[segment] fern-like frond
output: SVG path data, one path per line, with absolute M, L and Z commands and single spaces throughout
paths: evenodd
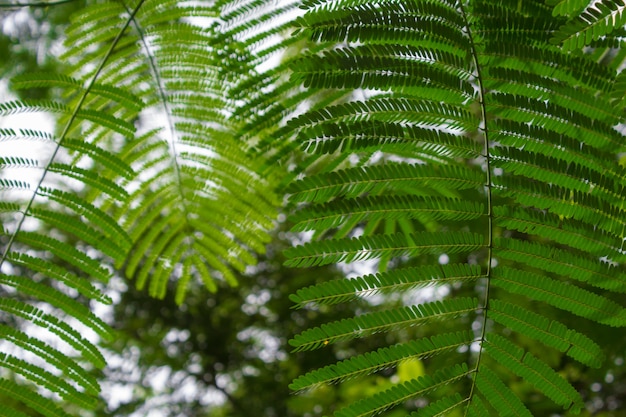
M 294 337 L 289 343 L 298 351 L 315 349 L 333 343 L 382 332 L 394 328 L 399 328 L 420 325 L 436 320 L 444 320 L 466 315 L 478 308 L 477 300 L 470 298 L 458 298 L 391 310 L 370 313 L 366 315 L 329 323 L 316 328 L 310 329 Z
M 456 221 L 465 221 L 479 218 L 484 213 L 484 209 L 480 203 L 448 198 L 405 196 L 372 196 L 346 200 L 332 200 L 326 204 L 309 206 L 298 213 L 292 218 L 295 224 L 292 231 L 325 230 L 332 229 L 348 222 L 375 222 L 384 219 L 418 219 L 424 221 L 437 221 L 441 220 Z
M 626 290 L 626 276 L 621 269 L 605 260 L 582 253 L 577 253 L 545 245 L 538 242 L 532 242 L 509 239 L 497 239 L 497 256 L 514 262 L 518 262 L 545 272 L 558 274 L 564 278 L 577 280 L 599 288 L 620 293 Z
M 33 325 L 38 326 L 43 330 L 47 330 L 56 336 L 67 345 L 74 349 L 80 354 L 82 358 L 98 368 L 104 367 L 105 363 L 105 359 L 96 346 L 90 341 L 85 338 L 82 334 L 67 323 L 52 315 L 45 312 L 38 308 L 27 303 L 11 299 L 5 298 L 0 300 L 0 310 L 19 318 L 24 319 Z M 72 361 L 66 354 L 62 352 L 64 363 Z
M 462 103 L 468 100 L 472 94 L 471 84 L 462 82 L 471 75 L 464 70 L 463 60 L 454 54 L 437 51 L 426 51 L 405 46 L 368 44 L 364 46 L 330 51 L 319 57 L 313 57 L 299 64 L 301 75 L 305 80 L 305 86 L 323 86 L 339 88 L 360 88 L 382 90 L 394 88 L 401 88 L 410 91 L 415 90 L 425 97 L 431 96 L 434 101 L 439 100 L 450 103 Z M 353 76 L 358 68 L 359 77 Z M 424 86 L 426 80 L 431 82 Z
M 599 39 L 619 26 L 622 6 L 615 2 L 543 1 L 366 1 L 318 0 L 305 2 L 307 11 L 296 23 L 318 48 L 293 64 L 293 77 L 311 91 L 346 91 L 356 97 L 305 112 L 284 124 L 281 137 L 292 137 L 313 160 L 333 155 L 339 163 L 309 168 L 288 189 L 296 206 L 294 230 L 312 232 L 313 241 L 286 251 L 288 265 L 303 266 L 374 259 L 389 270 L 339 281 L 321 282 L 291 296 L 297 307 L 331 305 L 375 294 L 402 294 L 436 284 L 449 289 L 452 302 L 463 289 L 479 294 L 471 314 L 476 337 L 472 343 L 465 388 L 457 395 L 416 386 L 414 393 L 432 401 L 410 415 L 442 415 L 457 408 L 465 416 L 531 416 L 531 412 L 506 385 L 505 367 L 562 408 L 578 412 L 584 404 L 580 396 L 543 358 L 526 352 L 525 342 L 529 339 L 591 367 L 599 367 L 604 357 L 600 346 L 565 321 L 551 316 L 553 308 L 608 326 L 624 326 L 624 307 L 611 294 L 624 292 L 624 172 L 616 157 L 624 151 L 623 112 L 616 105 L 624 91 L 616 73 L 623 59 L 618 39 Z M 366 319 L 386 317 L 384 312 L 373 312 L 306 331 L 292 340 L 297 350 L 322 347 L 375 327 Z M 336 363 L 296 380 L 295 389 L 347 378 L 360 367 L 375 370 L 389 359 L 371 354 Z M 355 404 L 346 415 L 367 415 L 406 402 L 394 393 L 376 395 Z M 562 32 L 598 46 L 584 50 L 555 42 Z M 568 29 L 567 19 L 578 13 L 588 14 L 582 33 Z M 467 325 L 460 314 L 447 325 Z M 432 301 L 403 307 L 410 310 L 432 305 Z M 434 250 L 416 250 L 422 243 Z M 470 246 L 462 236 L 473 236 Z
M 545 238 L 552 239 L 556 242 L 588 253 L 599 258 L 605 256 L 609 259 L 620 259 L 624 256 L 620 253 L 622 240 L 617 236 L 596 229 L 592 226 L 573 220 L 565 221 L 561 216 L 532 209 L 526 209 L 519 207 L 498 206 L 494 208 L 497 218 L 497 224 L 508 229 L 539 236 Z
M 286 255 L 290 258 L 285 265 L 292 266 L 309 266 L 324 265 L 332 263 L 361 261 L 386 256 L 394 257 L 409 256 L 414 256 L 418 254 L 430 253 L 434 254 L 468 252 L 479 249 L 483 246 L 482 235 L 459 232 L 438 234 L 423 233 L 407 235 L 399 233 L 394 235 L 379 235 L 313 242 L 286 250 Z
M 568 328 L 555 320 L 550 320 L 538 314 L 501 300 L 493 300 L 491 306 L 490 317 L 495 321 L 511 329 L 534 339 L 550 347 L 554 348 L 587 365 L 594 367 L 599 367 L 605 357 L 600 346 L 584 335 Z
M 82 81 L 63 74 L 54 74 L 44 73 L 38 74 L 30 73 L 17 76 L 11 79 L 11 86 L 15 89 L 25 89 L 43 87 L 50 87 L 70 89 L 74 91 L 84 91 L 85 87 Z M 94 83 L 89 90 L 89 93 L 106 99 L 122 105 L 128 109 L 138 111 L 143 108 L 144 103 L 128 91 L 113 85 Z
M 563 2 L 555 7 L 554 13 L 568 16 L 572 18 L 556 32 L 552 40 L 553 43 L 562 45 L 563 48 L 570 51 L 580 49 L 603 37 L 612 33 L 615 29 L 623 27 L 626 22 L 625 7 L 622 1 L 616 0 L 601 0 L 592 2 Z M 585 10 L 580 10 L 582 5 Z
M 293 381 L 289 388 L 297 391 L 310 388 L 317 385 L 337 382 L 386 369 L 396 365 L 400 362 L 412 359 L 425 359 L 435 355 L 453 351 L 470 344 L 474 341 L 474 336 L 468 331 L 448 334 L 442 334 L 426 339 L 426 338 L 384 348 L 348 359 L 319 369 L 306 374 Z
M 474 142 L 468 142 L 458 135 L 414 126 L 406 126 L 402 123 L 391 122 L 383 124 L 373 121 L 366 121 L 349 123 L 331 120 L 300 130 L 298 135 L 303 151 L 308 152 L 322 154 L 335 152 L 339 149 L 343 152 L 354 152 L 370 150 L 378 150 L 383 147 L 397 153 L 415 153 L 416 149 L 422 152 L 432 150 L 433 154 L 444 155 L 450 157 L 476 157 L 481 153 L 478 144 Z
M 115 221 L 131 236 L 131 245 L 124 248 L 126 259 L 115 258 L 116 264 L 141 287 L 149 285 L 151 294 L 162 297 L 171 278 L 187 284 L 192 276 L 204 282 L 212 289 L 216 288 L 214 279 L 235 283 L 233 269 L 242 272 L 255 261 L 254 254 L 264 252 L 279 200 L 273 193 L 273 176 L 257 173 L 260 163 L 248 155 L 249 144 L 236 137 L 240 122 L 235 122 L 236 101 L 231 92 L 241 80 L 235 74 L 254 76 L 253 65 L 259 63 L 241 43 L 247 27 L 239 25 L 236 11 L 222 12 L 223 4 L 200 6 L 191 2 L 163 1 L 141 1 L 127 5 L 111 2 L 92 5 L 77 16 L 67 31 L 67 51 L 61 58 L 69 64 L 71 76 L 33 75 L 18 77 L 13 85 L 24 88 L 51 85 L 81 89 L 85 79 L 93 76 L 92 65 L 106 55 L 109 62 L 98 71 L 98 83 L 91 83 L 87 102 L 90 107 L 107 110 L 101 114 L 122 114 L 130 108 L 141 109 L 138 125 L 147 130 L 132 141 L 125 140 L 118 154 L 113 157 L 99 152 L 97 156 L 106 159 L 108 174 L 116 179 L 123 173 L 122 188 L 133 191 L 114 213 Z M 115 146 L 109 131 L 95 126 L 84 126 L 94 137 L 93 143 L 105 143 L 105 148 Z M 115 130 L 116 126 L 99 121 L 102 127 Z M 88 145 L 80 148 L 83 152 L 94 153 Z M 177 299 L 182 302 L 184 284 Z M 77 168 L 64 173 L 77 175 Z M 113 51 L 108 48 L 111 43 L 118 45 Z M 186 268 L 177 268 L 177 264 L 187 264 Z M 81 145 L 70 142 L 73 149 Z M 204 257 L 205 265 L 197 266 Z M 98 178 L 107 182 L 107 175 Z
M 545 302 L 559 308 L 600 323 L 612 326 L 626 326 L 626 311 L 623 307 L 609 299 L 586 290 L 579 288 L 574 285 L 562 283 L 543 276 L 502 266 L 493 270 L 492 284 L 501 287 L 513 293 L 528 296 L 534 299 Z
M 27 405 L 31 409 L 43 415 L 54 417 L 69 417 L 69 415 L 65 412 L 52 400 L 33 393 L 32 390 L 7 379 L 0 379 L 0 391 L 3 395 L 8 396 Z M 12 407 L 10 408 L 0 405 L 0 410 L 6 411 L 8 416 L 16 416 L 21 417 L 25 415 Z
M 387 272 L 346 279 L 327 281 L 299 290 L 289 298 L 296 303 L 296 309 L 309 304 L 330 305 L 351 301 L 357 298 L 382 293 L 403 292 L 434 285 L 449 285 L 457 282 L 474 281 L 482 277 L 481 269 L 478 265 L 455 264 L 451 265 L 425 266 L 387 271 Z
M 75 318 L 103 338 L 109 337 L 102 324 L 64 294 L 67 286 L 88 297 L 110 302 L 86 277 L 106 282 L 115 269 L 135 281 L 138 287 L 147 287 L 152 295 L 163 298 L 171 280 L 177 281 L 176 301 L 182 303 L 190 281 L 196 279 L 215 292 L 220 281 L 236 286 L 236 274 L 245 272 L 265 250 L 281 199 L 274 192 L 281 169 L 261 171 L 265 160 L 248 152 L 257 139 L 241 137 L 249 120 L 243 120 L 235 113 L 252 111 L 253 99 L 243 88 L 261 80 L 255 68 L 298 41 L 294 38 L 281 38 L 289 23 L 272 24 L 273 19 L 296 10 L 297 2 L 270 7 L 259 1 L 200 5 L 195 2 L 137 0 L 130 2 L 97 2 L 76 14 L 66 32 L 66 49 L 60 57 L 68 71 L 64 74 L 23 74 L 11 80 L 13 89 L 50 88 L 60 92 L 61 99 L 41 101 L 16 100 L 0 103 L 0 117 L 43 111 L 54 116 L 60 129 L 54 133 L 28 127 L 1 129 L 0 140 L 46 142 L 54 149 L 48 162 L 5 154 L 0 157 L 0 169 L 39 169 L 41 180 L 32 184 L 10 176 L 0 181 L 1 190 L 34 189 L 32 199 L 5 202 L 1 207 L 7 244 L 2 260 L 10 271 L 1 277 L 13 291 L 30 295 Z M 36 276 L 36 284 L 26 285 L 17 273 Z M 46 385 L 45 378 L 40 381 L 51 391 L 62 395 L 60 385 Z M 39 225 L 36 232 L 23 230 L 28 221 Z M 60 291 L 45 293 L 44 286 L 56 286 L 59 281 Z M 272 28 L 260 33 L 257 28 L 269 24 Z M 254 99 L 265 100 L 261 93 Z M 272 80 L 282 77 L 276 72 Z
M 589 4 L 588 0 L 550 0 L 546 1 L 547 5 L 553 6 L 552 14 L 556 16 L 569 16 L 573 14 L 581 11 Z
M 105 208 L 122 204 L 129 197 L 121 178 L 130 176 L 131 168 L 107 149 L 112 143 L 135 135 L 134 120 L 143 104 L 136 96 L 99 78 L 127 27 L 123 25 L 114 30 L 114 39 L 106 52 L 93 62 L 91 75 L 80 80 L 64 76 L 46 75 L 18 76 L 12 86 L 15 90 L 49 86 L 62 91 L 63 99 L 43 101 L 8 101 L 0 105 L 3 122 L 18 113 L 43 112 L 56 116 L 59 128 L 52 132 L 27 126 L 1 130 L 0 140 L 21 141 L 34 140 L 44 143 L 51 153 L 38 155 L 33 161 L 3 153 L 2 199 L 11 203 L 3 206 L 1 239 L 3 244 L 0 266 L 3 294 L 0 300 L 0 309 L 7 320 L 20 328 L 10 329 L 3 325 L 2 338 L 8 350 L 1 355 L 3 372 L 2 392 L 45 416 L 68 416 L 51 401 L 55 395 L 81 409 L 94 409 L 98 404 L 99 385 L 87 370 L 102 368 L 106 361 L 96 345 L 99 340 L 112 340 L 113 332 L 103 320 L 95 316 L 84 302 L 94 300 L 109 304 L 111 300 L 97 287 L 107 283 L 112 274 L 112 263 L 125 259 L 131 240 Z M 132 20 L 132 13 L 121 18 L 127 25 Z M 24 192 L 12 193 L 14 188 L 21 188 Z M 74 299 L 74 291 L 84 297 Z
M 310 201 L 317 203 L 328 201 L 337 197 L 351 198 L 366 194 L 377 195 L 382 193 L 403 190 L 403 194 L 425 187 L 446 190 L 459 190 L 477 187 L 481 185 L 479 172 L 463 167 L 445 165 L 434 170 L 430 166 L 389 163 L 382 165 L 377 165 L 368 169 L 360 168 L 353 168 L 328 174 L 311 177 L 295 183 L 291 191 L 293 202 Z M 419 177 L 419 181 L 414 180 Z
M 20 75 L 11 82 L 14 89 L 49 87 L 61 92 L 60 100 L 8 100 L 0 104 L 0 117 L 44 112 L 54 117 L 59 127 L 54 133 L 28 126 L 0 128 L 0 142 L 30 140 L 49 145 L 50 156 L 0 154 L 2 243 L 0 282 L 8 297 L 0 298 L 0 310 L 17 320 L 44 328 L 73 353 L 68 354 L 20 329 L 0 328 L 2 340 L 49 363 L 51 371 L 14 354 L 0 354 L 3 367 L 16 374 L 16 381 L 0 379 L 0 390 L 47 417 L 67 415 L 48 398 L 55 394 L 81 407 L 93 407 L 97 384 L 79 371 L 81 360 L 100 368 L 105 362 L 92 342 L 69 324 L 78 323 L 105 339 L 112 336 L 104 323 L 67 295 L 74 290 L 89 299 L 110 302 L 93 280 L 106 282 L 115 270 L 162 298 L 172 280 L 176 282 L 176 302 L 182 302 L 192 279 L 215 291 L 221 281 L 236 286 L 235 272 L 244 272 L 264 250 L 282 199 L 277 190 L 288 190 L 296 232 L 311 232 L 312 241 L 285 251 L 287 265 L 304 267 L 375 260 L 380 270 L 365 276 L 317 284 L 292 296 L 298 307 L 336 304 L 375 295 L 400 295 L 437 285 L 449 298 L 408 305 L 404 296 L 397 306 L 326 324 L 301 333 L 291 342 L 296 350 L 311 350 L 337 342 L 400 330 L 417 339 L 352 358 L 308 374 L 293 383 L 296 390 L 392 368 L 407 359 L 450 360 L 436 372 L 389 388 L 337 411 L 335 416 L 369 416 L 423 397 L 429 401 L 410 415 L 439 416 L 454 410 L 469 416 L 530 416 L 531 412 L 505 384 L 508 370 L 562 408 L 576 412 L 584 401 L 544 358 L 527 353 L 527 338 L 589 366 L 598 367 L 603 355 L 598 345 L 551 311 L 560 310 L 594 323 L 624 327 L 626 316 L 617 296 L 624 293 L 624 193 L 626 174 L 618 159 L 624 151 L 624 97 L 623 5 L 616 0 L 502 0 L 320 0 L 275 2 L 220 0 L 206 6 L 194 1 L 135 0 L 126 2 L 97 2 L 76 15 L 67 31 L 67 49 L 61 56 L 69 73 Z M 440 335 L 422 335 L 420 323 L 446 324 Z M 41 393 L 34 396 L 22 382 L 38 384 Z M 32 182 L 19 176 L 24 171 L 38 174 Z
M 536 153 L 523 150 L 506 148 L 496 150 L 493 155 L 494 165 L 525 178 L 536 180 L 541 184 L 547 183 L 562 187 L 561 190 L 571 190 L 581 195 L 596 196 L 610 203 L 619 201 L 619 197 L 622 190 L 621 179 L 621 173 L 607 173 L 603 175 L 590 169 L 585 166 Z M 519 184 L 514 184 L 512 188 L 519 188 Z M 504 181 L 509 180 L 507 176 Z
M 334 413 L 338 417 L 358 417 L 375 415 L 388 409 L 411 398 L 422 396 L 429 392 L 453 383 L 466 377 L 470 372 L 465 364 L 437 370 L 432 376 L 424 376 L 394 386 L 369 398 L 358 401 Z
M 583 403 L 579 393 L 564 379 L 544 362 L 498 335 L 491 334 L 485 345 L 486 352 L 498 362 L 514 373 L 523 378 L 538 388 L 543 393 L 566 410 L 571 410 L 575 413 L 579 412 L 583 407 Z
M 528 409 L 512 391 L 501 380 L 489 367 L 483 367 L 476 377 L 476 386 L 478 390 L 499 415 L 505 416 L 528 417 L 533 417 Z M 486 416 L 491 414 L 487 411 L 481 401 L 474 400 L 471 407 L 468 415 Z
M 609 125 L 604 125 L 600 122 L 586 117 L 579 113 L 569 109 L 558 106 L 549 102 L 533 100 L 529 98 L 504 94 L 494 94 L 493 99 L 494 106 L 493 110 L 495 114 L 506 119 L 523 123 L 531 121 L 536 125 L 544 128 L 573 138 L 588 144 L 601 149 L 609 149 L 613 147 L 621 147 L 620 134 Z
M 5 369 L 23 377 L 28 380 L 50 391 L 59 394 L 62 399 L 87 409 L 95 407 L 97 401 L 93 396 L 85 394 L 77 390 L 63 379 L 38 366 L 33 365 L 28 362 L 7 354 L 0 353 L 0 365 Z
M 71 375 L 84 392 L 90 395 L 98 395 L 100 387 L 95 377 L 80 365 L 74 362 L 66 360 L 65 355 L 50 345 L 35 338 L 29 336 L 24 332 L 2 324 L 0 327 L 0 333 L 5 340 L 23 349 L 37 355 L 43 359 L 50 365 L 60 370 L 66 375 Z

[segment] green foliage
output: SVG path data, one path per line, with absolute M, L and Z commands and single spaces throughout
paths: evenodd
M 294 390 L 312 389 L 398 368 L 412 360 L 421 360 L 427 372 L 372 391 L 335 412 L 335 416 L 368 416 L 384 412 L 421 416 L 452 415 L 533 415 L 536 401 L 519 395 L 531 388 L 573 415 L 585 407 L 583 396 L 564 377 L 552 355 L 596 368 L 602 365 L 604 349 L 584 333 L 591 325 L 626 326 L 626 314 L 618 296 L 624 293 L 625 171 L 620 161 L 624 148 L 623 5 L 616 1 L 313 0 L 300 2 L 218 1 L 205 5 L 192 1 L 97 2 L 76 14 L 66 32 L 63 74 L 22 74 L 11 79 L 13 90 L 50 89 L 53 98 L 24 97 L 0 103 L 2 119 L 28 113 L 54 114 L 58 127 L 54 132 L 31 126 L 0 128 L 0 142 L 31 140 L 46 143 L 52 150 L 48 158 L 7 154 L 0 157 L 2 201 L 1 336 L 17 353 L 2 354 L 1 391 L 45 416 L 67 415 L 54 398 L 84 409 L 96 408 L 97 383 L 81 369 L 106 365 L 95 342 L 114 338 L 111 330 L 82 303 L 87 300 L 110 302 L 101 287 L 116 273 L 161 299 L 171 289 L 178 305 L 199 282 L 213 292 L 224 282 L 233 285 L 265 250 L 286 194 L 294 231 L 306 242 L 286 250 L 287 266 L 304 267 L 375 262 L 378 272 L 305 286 L 291 297 L 299 309 L 327 311 L 375 296 L 389 303 L 367 303 L 354 315 L 311 327 L 290 341 L 297 352 L 351 344 L 352 340 L 406 334 L 408 340 L 362 353 L 308 373 L 291 383 Z M 450 295 L 442 300 L 418 300 L 413 296 L 422 288 L 444 289 Z M 46 328 L 56 342 L 27 334 L 20 323 Z M 90 340 L 72 326 L 76 323 L 97 335 Z M 18 175 L 24 171 L 37 173 L 32 181 Z
M 20 381 L 28 380 L 42 388 L 41 395 L 20 396 L 21 401 L 44 415 L 65 415 L 51 400 L 55 394 L 83 409 L 94 408 L 99 390 L 94 380 L 86 387 L 84 374 L 66 370 L 84 367 L 102 368 L 106 363 L 94 343 L 113 338 L 112 330 L 83 304 L 89 299 L 111 303 L 101 290 L 91 284 L 95 278 L 105 284 L 114 273 L 135 280 L 138 288 L 148 287 L 151 295 L 162 298 L 171 279 L 176 281 L 177 302 L 182 303 L 191 279 L 202 282 L 214 292 L 220 280 L 237 285 L 233 270 L 241 272 L 256 262 L 255 254 L 264 252 L 279 201 L 274 192 L 273 174 L 257 174 L 258 161 L 247 153 L 248 145 L 236 136 L 240 123 L 228 118 L 237 103 L 229 92 L 238 80 L 234 71 L 230 80 L 225 78 L 224 64 L 238 60 L 236 41 L 230 37 L 221 39 L 209 28 L 187 22 L 186 17 L 217 19 L 218 9 L 179 2 L 141 1 L 128 5 L 117 2 L 95 4 L 78 13 L 65 32 L 64 74 L 21 74 L 10 81 L 14 92 L 46 88 L 59 93 L 52 99 L 31 98 L 5 101 L 0 105 L 0 115 L 6 117 L 29 113 L 57 114 L 58 129 L 51 131 L 31 125 L 1 129 L 0 140 L 6 143 L 42 142 L 53 150 L 47 157 L 30 158 L 8 155 L 2 157 L 3 224 L 1 270 L 3 324 L 14 323 L 18 318 L 51 332 L 53 341 L 46 332 L 15 332 L 3 337 L 16 353 L 3 357 L 5 384 L 17 394 Z M 57 370 L 54 375 L 38 365 L 44 361 Z M 32 192 L 19 194 L 10 193 L 18 187 Z M 28 222 L 37 222 L 37 231 L 29 231 Z M 75 291 L 85 298 L 75 300 Z
M 431 380 L 420 378 L 347 407 L 334 415 L 372 415 L 395 405 L 413 408 L 410 398 L 428 397 L 432 402 L 414 415 L 439 415 L 458 407 L 467 415 L 531 415 L 505 383 L 513 373 L 555 403 L 575 414 L 585 406 L 578 392 L 541 357 L 526 351 L 523 339 L 509 339 L 513 333 L 534 340 L 591 366 L 600 366 L 604 356 L 599 346 L 586 336 L 568 327 L 544 304 L 602 324 L 621 327 L 626 324 L 622 305 L 606 291 L 622 293 L 624 175 L 616 157 L 623 151 L 622 109 L 609 98 L 617 86 L 618 72 L 595 58 L 595 50 L 575 53 L 607 33 L 609 20 L 618 29 L 622 23 L 594 14 L 594 10 L 622 15 L 617 6 L 598 4 L 582 12 L 579 4 L 560 4 L 553 15 L 581 12 L 596 16 L 574 30 L 566 19 L 553 17 L 550 9 L 538 2 L 377 1 L 373 2 L 311 1 L 298 24 L 304 33 L 328 46 L 294 62 L 294 77 L 312 90 L 363 89 L 364 95 L 341 105 L 303 114 L 294 137 L 304 151 L 320 157 L 329 152 L 348 153 L 368 161 L 367 149 L 375 149 L 380 156 L 372 162 L 309 173 L 291 187 L 292 201 L 298 204 L 294 230 L 311 230 L 318 238 L 286 252 L 289 265 L 307 266 L 375 259 L 394 268 L 388 272 L 318 285 L 300 291 L 292 298 L 300 305 L 333 305 L 376 294 L 401 294 L 426 285 L 473 286 L 479 301 L 465 309 L 447 303 L 466 300 L 452 297 L 435 309 L 432 302 L 363 314 L 351 320 L 334 321 L 301 333 L 291 341 L 297 349 L 317 348 L 347 338 L 360 338 L 414 324 L 421 319 L 455 321 L 461 329 L 474 322 L 474 338 L 464 344 L 475 353 L 461 360 L 441 341 L 442 355 L 449 355 L 448 366 L 464 366 L 464 372 L 436 371 Z M 372 354 L 315 371 L 294 383 L 296 389 L 342 378 L 342 374 L 365 373 L 389 366 L 389 358 Z M 442 255 L 455 262 L 455 274 L 436 266 Z M 472 213 L 480 206 L 481 216 L 447 216 L 450 211 Z M 425 200 L 431 215 L 416 214 Z M 390 233 L 394 224 L 404 224 L 402 232 Z M 414 145 L 398 146 L 411 134 Z M 534 312 L 521 300 L 532 300 Z M 424 150 L 421 141 L 435 145 Z M 470 273 L 477 262 L 482 268 Z
M 564 49 L 572 51 L 594 43 L 596 41 L 610 34 L 616 29 L 622 28 L 626 22 L 625 9 L 624 3 L 616 0 L 602 0 L 588 4 L 584 2 L 565 1 L 555 6 L 553 13 L 570 17 L 570 20 L 559 29 L 555 34 L 553 40 L 554 43 L 561 44 Z

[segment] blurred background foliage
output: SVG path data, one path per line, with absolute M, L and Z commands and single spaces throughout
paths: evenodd
M 60 50 L 64 30 L 72 14 L 86 6 L 86 0 L 37 1 L 19 2 L 7 0 L 0 0 L 0 79 L 3 83 L 15 75 L 31 72 L 57 72 L 62 70 L 61 64 L 56 58 Z M 12 93 L 21 98 L 32 98 L 41 99 L 50 97 L 51 91 L 47 88 L 24 90 Z M 15 3 L 36 3 L 37 7 L 16 7 Z M 47 2 L 55 5 L 46 6 Z
M 444 357 L 436 356 L 421 362 L 415 361 L 340 385 L 322 386 L 304 393 L 291 393 L 287 386 L 295 377 L 317 367 L 333 363 L 346 357 L 405 340 L 431 336 L 444 330 L 445 322 L 408 329 L 388 335 L 361 339 L 354 343 L 331 345 L 327 348 L 306 353 L 291 353 L 287 340 L 310 324 L 318 326 L 330 318 L 340 319 L 361 311 L 365 303 L 375 302 L 382 309 L 395 303 L 408 304 L 419 299 L 452 295 L 473 295 L 467 287 L 426 288 L 396 300 L 383 297 L 316 309 L 294 310 L 288 295 L 319 280 L 339 279 L 352 271 L 329 267 L 299 270 L 284 267 L 281 251 L 298 237 L 284 231 L 288 228 L 283 224 L 275 242 L 256 268 L 244 276 L 238 277 L 240 284 L 237 288 L 223 287 L 213 296 L 201 288 L 192 289 L 183 307 L 178 307 L 172 297 L 157 301 L 130 286 L 122 291 L 112 313 L 112 321 L 119 333 L 118 339 L 106 348 L 113 359 L 102 380 L 108 406 L 98 411 L 95 416 L 189 416 L 196 417 L 247 416 L 254 415 L 271 417 L 326 416 L 367 392 L 374 392 L 443 366 Z M 626 417 L 626 367 L 624 363 L 626 339 L 612 339 L 607 327 L 577 321 L 576 326 L 608 348 L 607 368 L 590 370 L 557 351 L 551 352 L 552 366 L 563 368 L 568 379 L 581 391 L 588 405 L 582 416 Z M 549 400 L 536 394 L 528 383 L 516 382 L 513 388 L 536 416 L 562 416 L 562 411 Z M 390 417 L 406 416 L 422 404 L 418 401 L 384 415 Z M 531 352 L 546 355 L 546 348 L 531 340 L 519 340 Z M 469 349 L 458 355 L 472 355 Z
M 295 377 L 321 364 L 330 364 L 350 353 L 361 352 L 384 345 L 388 341 L 365 340 L 357 345 L 338 345 L 314 352 L 293 354 L 289 350 L 287 340 L 309 323 L 322 324 L 325 312 L 312 309 L 294 310 L 288 295 L 316 281 L 341 278 L 342 272 L 332 268 L 304 271 L 282 267 L 281 248 L 291 240 L 289 233 L 279 232 L 282 236 L 248 276 L 238 277 L 240 284 L 237 288 L 224 287 L 211 296 L 202 287 L 192 289 L 183 307 L 177 307 L 172 296 L 160 301 L 130 287 L 121 293 L 121 298 L 113 310 L 113 323 L 120 337 L 106 348 L 111 356 L 118 358 L 105 372 L 106 386 L 110 384 L 109 408 L 98 411 L 97 416 L 147 415 L 150 409 L 159 409 L 159 416 L 302 416 L 315 409 L 315 415 L 327 415 L 343 404 L 360 396 L 365 389 L 372 390 L 382 389 L 397 376 L 394 370 L 343 386 L 322 387 L 301 395 L 289 392 L 288 385 Z M 333 309 L 332 315 L 339 318 L 352 316 L 364 303 L 358 302 Z M 132 392 L 131 400 L 120 402 L 114 392 Z M 422 369 L 418 362 L 406 369 Z

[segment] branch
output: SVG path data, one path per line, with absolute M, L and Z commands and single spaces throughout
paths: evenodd
M 32 7 L 36 8 L 61 5 L 75 1 L 76 0 L 56 0 L 58 1 L 44 2 L 46 1 L 27 3 L 1 4 L 0 5 L 0 9 L 6 9 L 13 10 L 25 7 Z

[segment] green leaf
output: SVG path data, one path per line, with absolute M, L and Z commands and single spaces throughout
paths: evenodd
M 334 414 L 338 417 L 358 417 L 375 415 L 411 398 L 420 396 L 428 392 L 449 384 L 470 374 L 465 364 L 458 365 L 447 368 L 440 369 L 431 376 L 424 376 L 402 383 L 396 385 L 383 392 L 376 394 L 369 398 L 356 402 L 351 405 L 344 408 Z
M 566 410 L 571 410 L 575 413 L 579 412 L 584 405 L 579 393 L 564 379 L 545 363 L 531 354 L 516 346 L 502 337 L 491 334 L 488 339 L 485 348 L 486 352 L 497 361 L 511 371 L 532 384 L 545 395 L 561 406 Z
M 306 201 L 318 203 L 325 202 L 337 197 L 352 198 L 366 194 L 377 195 L 384 193 L 404 191 L 414 186 L 434 188 L 442 187 L 447 189 L 460 190 L 478 187 L 482 185 L 484 179 L 480 173 L 464 167 L 444 165 L 436 168 L 422 165 L 396 164 L 389 163 L 382 165 L 376 165 L 369 168 L 352 168 L 312 177 L 296 182 L 290 191 L 292 202 L 302 202 Z
M 475 377 L 476 385 L 478 389 L 500 416 L 507 417 L 532 417 L 532 415 L 526 407 L 515 394 L 511 391 L 509 387 L 505 386 L 497 375 L 487 367 L 483 365 Z M 477 415 L 487 415 L 484 411 L 484 406 L 480 405 L 478 398 L 474 397 L 473 401 L 478 401 L 472 405 Z
M 489 317 L 495 321 L 542 343 L 547 346 L 554 348 L 587 365 L 596 368 L 600 367 L 604 359 L 604 355 L 600 347 L 586 336 L 568 328 L 559 322 L 549 319 L 520 307 L 501 300 L 493 300 L 490 305 Z
M 342 340 L 348 340 L 372 334 L 388 331 L 392 329 L 426 324 L 433 321 L 450 319 L 460 317 L 476 310 L 478 300 L 470 298 L 456 298 L 441 301 L 437 301 L 414 306 L 369 313 L 361 316 L 328 323 L 318 327 L 306 330 L 289 341 L 296 351 L 316 349 Z
M 455 264 L 453 265 L 423 266 L 412 268 L 403 268 L 376 274 L 353 278 L 321 282 L 313 286 L 300 289 L 289 298 L 296 304 L 295 308 L 301 308 L 308 304 L 333 305 L 338 303 L 349 302 L 357 298 L 383 293 L 405 292 L 414 289 L 437 285 L 447 285 L 460 282 L 475 281 L 483 276 L 478 265 Z
M 427 338 L 419 339 L 366 353 L 308 373 L 291 382 L 290 389 L 297 391 L 308 389 L 317 385 L 334 383 L 383 370 L 397 365 L 401 383 L 413 378 L 416 372 L 423 375 L 423 366 L 417 359 L 425 359 L 437 355 L 451 352 L 474 341 L 474 336 L 469 332 L 459 332 L 457 333 L 443 334 Z
M 493 269 L 491 282 L 495 285 L 513 293 L 527 296 L 535 300 L 542 301 L 561 309 L 596 322 L 612 326 L 626 326 L 626 309 L 617 303 L 605 297 L 598 295 L 565 282 L 556 280 L 529 272 L 503 266 Z
M 453 253 L 463 253 L 478 249 L 483 246 L 483 236 L 475 234 L 458 232 L 448 233 L 418 233 L 410 235 L 399 234 L 387 235 L 364 236 L 356 238 L 352 238 L 313 242 L 286 250 L 285 255 L 289 260 L 284 264 L 291 267 L 295 266 L 306 267 L 339 262 L 353 262 L 388 256 L 392 257 L 407 256 L 413 256 L 426 253 L 432 254 Z

